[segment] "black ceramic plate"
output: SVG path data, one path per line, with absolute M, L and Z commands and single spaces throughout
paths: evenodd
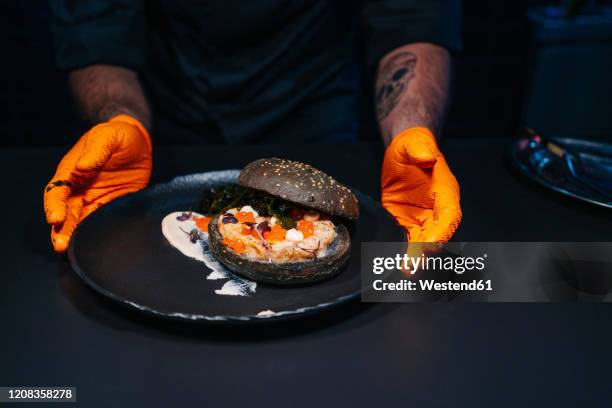
M 293 287 L 276 287 L 258 283 L 255 293 L 248 296 L 228 296 L 216 294 L 225 282 L 218 280 L 206 280 L 209 270 L 204 263 L 188 258 L 168 243 L 161 231 L 161 220 L 170 212 L 197 208 L 204 190 L 237 181 L 238 170 L 228 170 L 179 177 L 170 182 L 154 186 L 138 193 L 127 196 L 101 208 L 82 222 L 72 240 L 68 254 L 74 270 L 94 290 L 116 301 L 142 311 L 165 317 L 195 321 L 228 322 L 248 322 L 291 318 L 319 311 L 360 296 L 360 242 L 365 241 L 404 241 L 404 235 L 402 230 L 378 202 L 354 190 L 359 201 L 361 214 L 359 221 L 352 225 L 352 241 L 351 258 L 339 276 L 315 284 Z

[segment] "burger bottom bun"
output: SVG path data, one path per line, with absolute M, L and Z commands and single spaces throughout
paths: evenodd
M 257 282 L 278 285 L 290 285 L 317 282 L 334 276 L 340 272 L 343 266 L 348 260 L 350 256 L 350 236 L 346 227 L 340 224 L 335 227 L 337 235 L 328 248 L 326 256 L 307 261 L 276 263 L 252 260 L 242 256 L 226 246 L 223 242 L 223 238 L 218 227 L 218 217 L 214 217 L 209 224 L 209 247 L 213 256 L 229 269 L 237 274 Z

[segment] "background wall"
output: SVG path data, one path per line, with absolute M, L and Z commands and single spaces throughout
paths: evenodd
M 456 57 L 453 95 L 444 137 L 500 137 L 516 135 L 520 126 L 529 76 L 530 51 L 532 47 L 530 24 L 527 15 L 529 2 L 525 0 L 464 0 L 464 51 Z M 49 11 L 46 1 L 6 0 L 0 2 L 1 47 L 4 61 L 0 65 L 0 146 L 71 144 L 79 134 L 83 125 L 77 118 L 68 93 L 65 74 L 57 70 L 54 64 L 52 42 L 48 22 Z
M 489 1 L 463 0 L 463 32 L 464 50 L 455 58 L 453 93 L 445 130 L 445 137 L 497 137 L 516 134 L 521 113 L 522 101 L 526 85 L 530 27 L 527 18 L 527 2 L 519 0 L 511 1 Z
M 3 60 L 0 64 L 0 145 L 32 145 L 65 144 L 74 140 L 80 127 L 72 106 L 66 83 L 66 77 L 54 65 L 52 41 L 48 20 L 49 13 L 46 1 L 6 0 L 0 2 L 0 48 Z

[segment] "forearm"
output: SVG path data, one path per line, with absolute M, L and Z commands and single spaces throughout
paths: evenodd
M 435 134 L 439 133 L 446 106 L 450 78 L 450 55 L 445 49 L 432 44 L 421 43 L 407 45 L 399 48 L 386 55 L 379 63 L 376 81 L 376 105 L 377 117 L 385 145 L 389 144 L 394 136 L 406 129 L 413 127 L 425 127 L 429 129 Z
M 151 130 L 151 113 L 142 88 L 137 75 L 134 71 L 122 67 L 107 65 L 93 65 L 84 68 L 72 71 L 69 76 L 70 85 L 80 111 L 85 118 L 95 124 L 104 122 L 119 114 L 127 114 L 139 120 L 147 129 Z

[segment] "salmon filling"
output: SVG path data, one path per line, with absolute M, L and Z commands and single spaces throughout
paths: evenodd
M 337 234 L 333 222 L 316 211 L 296 211 L 290 216 L 295 222 L 295 228 L 285 229 L 275 216 L 260 216 L 250 205 L 240 208 L 233 208 L 218 216 L 218 227 L 225 245 L 248 259 L 278 263 L 312 260 L 324 256 Z

